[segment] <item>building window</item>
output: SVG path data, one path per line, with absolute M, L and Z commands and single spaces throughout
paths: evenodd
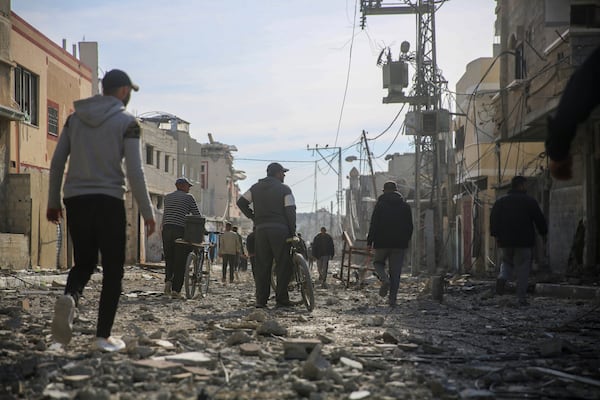
M 59 132 L 59 105 L 49 100 L 47 102 L 48 133 L 49 135 L 57 137 Z
M 199 179 L 201 188 L 203 189 L 207 189 L 208 185 L 208 162 L 206 161 L 202 161 L 200 165 L 200 174 Z
M 20 107 L 21 111 L 26 114 L 26 121 L 35 126 L 39 126 L 39 76 L 18 65 L 14 70 L 15 77 L 14 82 L 14 97 L 16 102 Z
M 150 145 L 146 145 L 146 164 L 148 165 L 152 165 L 155 163 L 153 162 L 154 156 L 154 147 Z
M 571 26 L 585 28 L 600 28 L 600 6 L 596 4 L 576 4 L 572 5 L 571 4 L 570 21 Z
M 169 172 L 169 167 L 170 157 L 167 155 L 165 155 L 164 168 L 164 172 Z
M 159 169 L 160 169 L 161 153 L 160 151 L 157 151 L 156 156 L 156 168 Z

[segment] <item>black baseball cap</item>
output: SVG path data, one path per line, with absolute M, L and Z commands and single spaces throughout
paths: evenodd
M 396 182 L 392 181 L 386 181 L 383 186 L 383 191 L 398 191 L 398 188 Z
M 139 86 L 133 83 L 129 77 L 124 71 L 117 69 L 113 69 L 105 74 L 102 80 L 102 86 L 104 90 L 112 88 L 116 88 L 124 86 L 129 86 L 135 91 L 139 91 Z
M 269 164 L 267 168 L 267 175 L 270 176 L 274 175 L 276 173 L 280 172 L 284 172 L 284 173 L 289 171 L 289 169 L 285 168 L 280 164 L 276 162 Z

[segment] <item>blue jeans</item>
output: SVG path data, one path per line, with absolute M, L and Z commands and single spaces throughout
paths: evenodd
M 396 303 L 397 295 L 399 287 L 401 273 L 406 249 L 396 248 L 376 248 L 373 263 L 376 271 L 381 281 L 390 284 L 389 297 L 389 305 L 395 305 Z M 388 265 L 388 271 L 385 270 L 386 260 Z
M 515 275 L 516 281 L 517 296 L 519 300 L 525 300 L 530 270 L 532 262 L 532 257 L 533 253 L 532 248 L 526 248 L 513 247 L 509 248 L 501 248 L 502 254 L 502 260 L 500 268 L 499 279 L 508 280 L 512 280 L 512 276 Z

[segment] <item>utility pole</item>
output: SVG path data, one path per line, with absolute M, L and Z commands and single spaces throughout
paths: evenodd
M 365 130 L 363 130 L 362 133 L 362 139 L 364 143 L 367 155 L 368 165 L 369 163 L 370 173 L 372 178 L 373 192 L 373 198 L 377 200 L 377 189 L 376 180 L 373 168 L 370 150 L 368 144 Z
M 437 71 L 435 39 L 435 9 L 446 0 L 405 0 L 405 5 L 396 5 L 384 4 L 380 1 L 361 0 L 361 10 L 362 14 L 361 25 L 364 29 L 367 15 L 417 14 L 417 48 L 414 56 L 408 53 L 410 45 L 406 42 L 402 42 L 400 61 L 392 61 L 388 52 L 388 61 L 383 66 L 384 88 L 388 88 L 388 96 L 383 99 L 383 103 L 407 103 L 412 107 L 406 118 L 407 134 L 414 135 L 415 147 L 415 178 L 414 217 L 415 233 L 413 237 L 412 275 L 419 275 L 423 264 L 427 265 L 428 272 L 433 273 L 437 263 L 442 261 L 444 252 L 442 234 L 443 230 L 441 201 L 440 152 L 438 141 L 438 133 L 449 131 L 449 114 L 440 109 L 441 104 L 439 85 L 442 80 Z M 408 73 L 407 62 L 413 60 L 416 64 L 416 75 L 414 79 L 413 93 L 408 97 L 403 93 L 402 88 L 408 86 Z M 422 211 L 422 194 L 429 196 L 428 209 Z M 422 193 L 428 189 L 429 193 Z M 426 222 L 433 221 L 432 225 Z
M 312 148 L 307 145 L 307 150 L 317 152 L 322 159 L 338 176 L 338 187 L 336 192 L 337 214 L 337 229 L 340 231 L 335 233 L 341 234 L 343 230 L 342 225 L 341 216 L 341 212 L 343 200 L 342 177 L 341 147 L 330 147 L 327 145 L 324 147 L 320 147 L 316 145 Z M 330 159 L 327 158 L 324 154 L 324 152 L 330 152 L 335 150 L 337 153 L 338 164 L 337 168 L 333 166 Z M 315 203 L 316 205 L 316 198 Z M 332 211 L 333 214 L 333 208 Z

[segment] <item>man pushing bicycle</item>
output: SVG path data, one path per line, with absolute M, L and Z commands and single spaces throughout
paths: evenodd
M 276 307 L 289 307 L 293 304 L 289 301 L 288 286 L 292 272 L 291 260 L 289 256 L 289 245 L 285 240 L 295 235 L 296 225 L 296 209 L 295 200 L 290 188 L 284 184 L 285 173 L 290 171 L 277 162 L 267 165 L 267 177 L 261 179 L 237 200 L 237 205 L 244 214 L 253 221 L 256 229 L 255 242 L 256 264 L 254 274 L 256 289 L 256 308 L 266 308 L 270 293 L 271 271 L 274 259 L 277 267 Z

